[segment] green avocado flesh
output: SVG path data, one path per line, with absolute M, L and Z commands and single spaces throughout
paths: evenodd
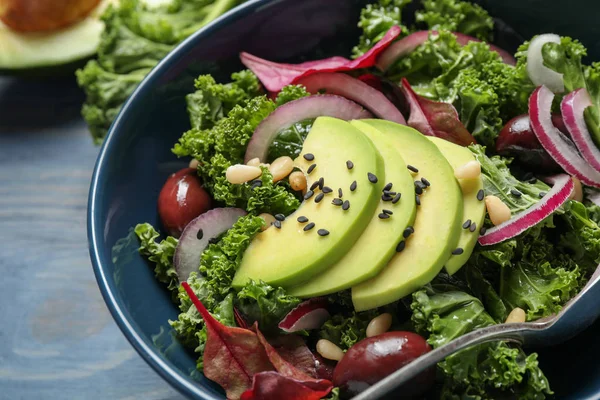
M 463 208 L 461 191 L 454 174 L 454 170 L 434 144 L 419 132 L 409 127 L 382 120 L 360 120 L 351 123 L 362 130 L 374 128 L 385 134 L 408 165 L 415 167 L 420 171 L 412 176 L 416 180 L 425 177 L 431 184 L 420 197 L 421 205 L 417 207 L 417 213 L 414 225 L 414 233 L 407 239 L 405 248 L 394 256 L 378 275 L 352 288 L 352 298 L 354 306 L 357 311 L 367 310 L 388 304 L 407 296 L 431 281 L 442 269 L 456 247 L 460 234 Z
M 99 13 L 94 11 L 90 16 L 71 26 L 54 32 L 28 33 L 14 32 L 0 22 L 0 70 L 16 70 L 63 65 L 92 56 L 96 52 L 104 26 L 103 22 L 99 20 Z
M 402 197 L 399 202 L 383 201 L 379 192 L 375 194 L 379 199 L 378 205 L 370 220 L 369 224 L 351 249 L 334 265 L 304 284 L 290 289 L 289 294 L 300 297 L 311 297 L 328 294 L 347 289 L 374 276 L 386 265 L 393 255 L 406 227 L 414 222 L 416 211 L 416 205 L 414 201 L 414 182 L 401 156 L 384 134 L 375 129 L 369 129 L 365 126 L 360 128 L 364 134 L 369 137 L 383 158 L 385 166 L 385 183 L 392 183 L 392 191 L 401 193 Z M 378 216 L 385 210 L 394 212 L 389 218 L 383 219 Z
M 304 143 L 301 155 L 295 161 L 295 166 L 306 172 L 312 164 L 317 164 L 308 176 L 308 187 L 323 177 L 325 186 L 333 189 L 318 203 L 314 201 L 321 192 L 317 187 L 314 195 L 303 202 L 296 212 L 281 223 L 281 230 L 273 226 L 256 236 L 247 249 L 232 284 L 236 288 L 243 286 L 249 279 L 260 280 L 286 288 L 303 283 L 330 267 L 349 251 L 368 224 L 379 202 L 379 197 L 385 180 L 384 161 L 369 138 L 348 122 L 328 117 L 318 117 Z M 338 187 L 343 190 L 343 200 L 349 201 L 350 207 L 346 210 L 331 203 L 338 195 Z M 377 183 L 369 182 L 368 173 L 374 174 L 378 179 Z M 301 223 L 296 220 L 301 216 L 308 218 L 309 222 Z M 356 191 L 349 190 L 353 180 L 357 182 Z M 307 154 L 313 154 L 314 160 L 308 161 L 303 157 Z M 314 228 L 304 231 L 308 223 L 315 223 Z M 354 165 L 352 169 L 348 169 L 346 163 L 350 159 Z M 322 229 L 330 233 L 322 236 L 317 232 Z
M 459 255 L 451 255 L 450 259 L 446 262 L 445 268 L 448 274 L 452 275 L 458 271 L 468 260 L 477 242 L 479 235 L 479 229 L 483 226 L 486 210 L 484 202 L 477 199 L 477 194 L 479 190 L 483 190 L 483 181 L 480 175 L 477 179 L 462 179 L 458 181 L 463 195 L 463 220 L 460 224 L 461 228 L 460 236 L 457 246 L 465 251 Z M 471 161 L 477 161 L 472 153 L 466 148 L 436 137 L 428 137 L 438 148 L 453 168 L 456 169 Z M 463 223 L 468 220 L 476 225 L 472 232 L 469 228 L 462 228 Z

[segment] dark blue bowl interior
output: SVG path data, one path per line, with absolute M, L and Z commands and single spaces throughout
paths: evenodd
M 365 1 L 350 0 L 254 0 L 228 14 L 181 45 L 162 62 L 141 85 L 124 108 L 112 128 L 99 157 L 91 186 L 89 212 L 89 234 L 91 255 L 99 285 L 109 308 L 125 335 L 140 354 L 172 385 L 190 397 L 206 399 L 223 399 L 221 390 L 195 370 L 196 355 L 181 346 L 172 335 L 168 320 L 177 318 L 178 311 L 166 290 L 155 281 L 152 270 L 137 252 L 138 243 L 131 230 L 138 222 L 148 222 L 159 227 L 156 203 L 161 186 L 169 174 L 187 165 L 187 160 L 177 160 L 170 150 L 181 134 L 190 128 L 183 95 L 193 91 L 193 78 L 202 73 L 212 73 L 219 80 L 227 80 L 231 72 L 241 69 L 237 56 L 240 51 L 246 51 L 269 59 L 293 62 L 349 53 L 357 38 L 356 24 L 359 12 Z M 597 55 L 600 47 L 594 39 L 598 30 L 592 12 L 583 17 L 574 12 L 587 6 L 598 9 L 591 1 L 572 1 L 564 13 L 560 1 L 546 1 L 543 5 L 538 1 L 515 0 L 500 2 L 489 0 L 487 5 L 494 15 L 501 17 L 525 38 L 545 30 L 577 36 Z M 595 394 L 600 385 L 591 378 L 599 373 L 596 367 L 579 385 L 581 396 Z M 520 43 L 517 35 L 501 33 L 501 41 L 512 50 Z M 556 358 L 541 355 L 551 372 L 557 368 Z M 587 17 L 590 24 L 581 23 Z

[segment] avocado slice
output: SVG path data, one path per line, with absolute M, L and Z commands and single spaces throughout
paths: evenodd
M 463 196 L 463 221 L 460 223 L 461 227 L 461 232 L 457 247 L 462 248 L 464 253 L 456 255 L 451 255 L 450 259 L 446 262 L 445 268 L 448 274 L 452 275 L 458 271 L 467 261 L 472 253 L 479 236 L 479 229 L 483 226 L 486 210 L 485 203 L 477 199 L 477 194 L 479 190 L 483 190 L 483 181 L 481 176 L 475 179 L 462 179 L 458 180 Z M 436 137 L 428 137 L 438 148 L 453 168 L 455 169 L 471 161 L 476 161 L 474 155 L 466 148 Z M 468 220 L 476 226 L 471 225 L 467 228 L 463 228 L 463 224 Z
M 414 179 L 426 178 L 431 184 L 421 196 L 414 225 L 414 233 L 406 239 L 405 248 L 396 254 L 378 275 L 352 288 L 352 298 L 355 309 L 361 311 L 385 305 L 405 297 L 431 281 L 441 270 L 456 248 L 460 234 L 460 222 L 462 218 L 462 195 L 453 169 L 435 145 L 419 132 L 409 127 L 391 122 L 379 120 L 352 121 L 353 126 L 366 130 L 370 127 L 375 128 L 387 135 L 408 165 L 417 168 L 419 172 L 414 175 Z
M 52 67 L 72 63 L 79 60 L 90 57 L 96 53 L 100 40 L 100 36 L 104 28 L 104 24 L 100 19 L 101 13 L 110 1 L 104 0 L 90 15 L 78 22 L 66 28 L 50 32 L 33 32 L 29 33 L 15 32 L 0 22 L 0 70 L 5 71 L 31 70 L 39 68 Z
M 231 285 L 238 289 L 251 279 L 260 280 L 286 288 L 303 283 L 333 265 L 351 248 L 369 222 L 378 202 L 385 179 L 384 161 L 369 138 L 348 122 L 328 117 L 319 117 L 315 121 L 304 143 L 301 154 L 295 161 L 296 166 L 307 173 L 308 187 L 323 177 L 325 186 L 333 190 L 326 194 L 316 187 L 313 196 L 304 201 L 295 213 L 287 217 L 281 224 L 281 229 L 271 227 L 255 237 L 244 254 L 241 264 Z M 343 188 L 343 201 L 349 201 L 350 208 L 332 204 L 332 200 L 338 196 L 338 188 Z M 369 180 L 368 173 L 377 176 L 377 182 L 373 183 Z M 357 187 L 353 192 L 349 189 L 355 180 Z M 300 216 L 307 218 L 307 222 L 298 222 Z M 351 169 L 347 166 L 348 159 L 354 163 Z M 315 202 L 321 194 L 325 194 L 320 202 Z M 310 224 L 315 224 L 311 230 L 304 230 Z
M 304 284 L 289 289 L 289 294 L 299 297 L 312 297 L 328 294 L 347 289 L 376 275 L 388 262 L 395 253 L 395 248 L 402 239 L 404 230 L 415 221 L 416 209 L 416 204 L 413 200 L 415 195 L 414 182 L 401 156 L 384 134 L 373 128 L 365 126 L 360 128 L 365 135 L 369 137 L 383 158 L 385 166 L 385 182 L 393 184 L 391 191 L 401 193 L 401 199 L 394 203 L 390 201 L 394 196 L 387 197 L 385 202 L 383 197 L 379 197 L 379 204 L 372 215 L 369 224 L 351 249 L 334 265 Z M 394 212 L 390 217 L 383 219 L 379 217 L 384 209 Z

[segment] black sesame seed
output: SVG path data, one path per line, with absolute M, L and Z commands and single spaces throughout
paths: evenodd
M 347 200 L 343 202 L 342 207 L 343 210 L 348 210 L 350 207 L 350 202 Z
M 417 206 L 420 206 L 421 204 L 420 198 L 418 194 L 417 196 L 416 194 L 415 199 Z
M 210 244 L 215 244 L 219 242 L 219 239 L 216 237 L 212 237 L 214 238 L 210 238 L 208 242 Z
M 475 222 L 473 222 L 469 228 L 470 233 L 471 232 L 475 232 L 475 231 L 477 228 L 477 226 Z
M 279 221 L 284 221 L 285 219 L 285 215 L 283 214 L 276 214 L 275 213 L 274 218 Z
M 338 188 L 338 197 L 342 198 L 343 196 L 343 192 L 341 188 Z
M 407 168 L 411 171 L 415 173 L 417 173 L 420 171 L 417 168 L 411 165 L 407 165 Z
M 329 193 L 333 192 L 333 191 L 330 187 L 326 186 L 325 185 L 322 189 L 322 192 L 326 194 Z
M 400 241 L 396 247 L 396 252 L 402 252 L 405 248 L 406 244 L 405 241 Z
M 381 219 L 387 219 L 391 217 L 387 214 L 385 213 L 381 213 L 377 216 Z
M 464 229 L 468 229 L 471 225 L 471 221 L 472 220 L 468 219 L 463 223 L 462 228 Z
M 393 211 L 386 209 L 382 209 L 382 212 L 386 214 L 391 215 L 393 214 Z
M 325 178 L 321 177 L 318 182 L 319 189 L 323 190 L 324 184 L 324 179 Z
M 542 198 L 548 193 L 544 192 L 539 192 L 538 196 L 541 198 Z
M 383 191 L 390 191 L 393 185 L 392 183 L 388 183 L 384 186 Z
M 395 204 L 401 199 L 401 193 L 399 193 L 393 198 L 392 203 Z
M 308 153 L 303 156 L 305 160 L 309 161 L 313 161 L 315 157 L 314 156 L 312 153 Z
M 415 192 L 417 195 L 421 195 L 423 192 L 423 188 L 420 186 L 415 184 Z
M 307 170 L 307 174 L 311 174 L 314 169 L 315 169 L 317 165 L 316 163 L 311 165 L 310 165 L 308 169 Z
M 201 229 L 199 229 L 196 236 L 198 240 L 201 240 L 203 237 L 203 230 Z
M 451 252 L 453 253 L 451 254 L 455 255 L 459 255 L 463 253 L 465 251 L 461 248 L 457 248 Z
M 318 180 L 314 182 L 313 182 L 310 187 L 310 190 L 314 191 L 318 186 L 319 185 L 319 181 Z
M 481 227 L 480 232 L 479 230 L 480 235 L 484 235 L 486 233 L 487 229 L 486 227 Z
M 315 198 L 315 200 L 314 198 L 315 203 L 319 203 L 324 197 L 324 193 L 319 193 Z
M 529 179 L 528 183 L 533 184 L 535 184 L 537 182 L 537 178 L 533 177 L 534 178 Z
M 383 195 L 382 193 L 381 200 L 385 202 L 391 201 L 394 199 L 391 196 L 384 193 Z
M 524 174 L 522 178 L 523 181 L 527 181 L 533 178 L 534 177 L 532 172 L 528 172 Z
M 481 189 L 477 192 L 477 198 L 480 202 L 481 201 L 484 199 L 484 191 L 485 190 Z
M 386 195 L 391 196 L 395 196 L 397 193 L 394 191 L 384 191 L 383 193 Z
M 349 160 L 347 161 L 346 162 L 347 169 L 351 170 L 354 166 L 353 162 Z
M 415 186 L 417 186 L 421 188 L 421 189 L 425 189 L 427 187 L 422 181 L 418 180 L 414 182 Z
M 405 239 L 409 237 L 413 232 L 414 234 L 414 228 L 412 226 L 408 226 L 403 232 L 403 236 Z
M 311 198 L 314 194 L 313 190 L 309 190 L 309 192 L 308 190 L 304 196 L 304 200 L 307 200 Z
M 355 191 L 357 187 L 357 182 L 355 181 L 354 180 L 350 186 L 350 190 L 352 191 Z
M 343 204 L 343 200 L 338 198 L 334 198 L 332 201 L 332 204 L 337 206 L 341 206 Z
M 427 187 L 431 186 L 430 182 L 425 178 L 423 177 L 422 176 L 421 180 L 423 184 Z
M 307 224 L 303 229 L 304 231 L 308 231 L 314 228 L 315 227 L 315 223 L 311 222 Z
M 510 191 L 513 196 L 517 197 L 521 197 L 522 195 L 523 194 L 519 191 L 515 189 L 511 189 L 511 191 Z
M 301 223 L 305 223 L 309 221 L 307 217 L 303 216 L 299 216 L 297 219 L 298 222 Z
M 259 179 L 252 181 L 251 185 L 251 189 L 254 189 L 262 186 L 262 181 Z
M 281 221 L 277 220 L 276 219 L 273 223 L 273 224 L 276 228 L 281 229 Z
M 368 180 L 372 183 L 376 183 L 378 182 L 378 178 L 373 174 L 369 172 L 367 175 L 368 175 Z
M 329 231 L 325 229 L 319 229 L 317 232 L 319 236 L 325 236 L 329 235 Z

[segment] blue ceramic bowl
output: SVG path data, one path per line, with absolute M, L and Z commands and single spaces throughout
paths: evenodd
M 185 395 L 197 399 L 224 399 L 221 390 L 195 370 L 196 355 L 181 346 L 173 336 L 167 320 L 177 318 L 178 311 L 164 288 L 155 281 L 152 270 L 137 252 L 138 243 L 131 230 L 139 221 L 159 225 L 156 208 L 157 198 L 163 182 L 169 174 L 185 166 L 186 162 L 175 158 L 170 150 L 181 134 L 190 128 L 183 95 L 193 91 L 193 78 L 202 73 L 210 73 L 225 81 L 231 72 L 242 69 L 236 55 L 243 50 L 269 59 L 295 62 L 338 54 L 348 54 L 358 35 L 355 27 L 360 9 L 366 1 L 354 0 L 252 0 L 216 21 L 184 42 L 160 63 L 142 83 L 124 107 L 111 129 L 98 158 L 90 190 L 88 229 L 91 257 L 99 286 L 111 313 L 127 338 L 143 358 L 166 380 Z M 548 30 L 581 38 L 599 60 L 600 49 L 595 39 L 598 28 L 593 12 L 583 15 L 578 11 L 585 7 L 599 9 L 591 0 L 572 0 L 566 9 L 561 9 L 561 0 L 544 2 L 544 10 L 538 10 L 540 1 L 508 0 L 500 2 L 490 0 L 486 5 L 493 15 L 503 18 L 525 37 Z M 596 360 L 600 357 L 600 346 L 594 338 L 600 327 L 596 326 L 584 333 L 583 339 L 541 353 L 542 362 L 560 399 L 595 398 L 600 392 L 600 366 Z M 503 44 L 512 50 L 519 44 L 519 38 L 507 35 Z M 570 356 L 582 353 L 574 363 Z

